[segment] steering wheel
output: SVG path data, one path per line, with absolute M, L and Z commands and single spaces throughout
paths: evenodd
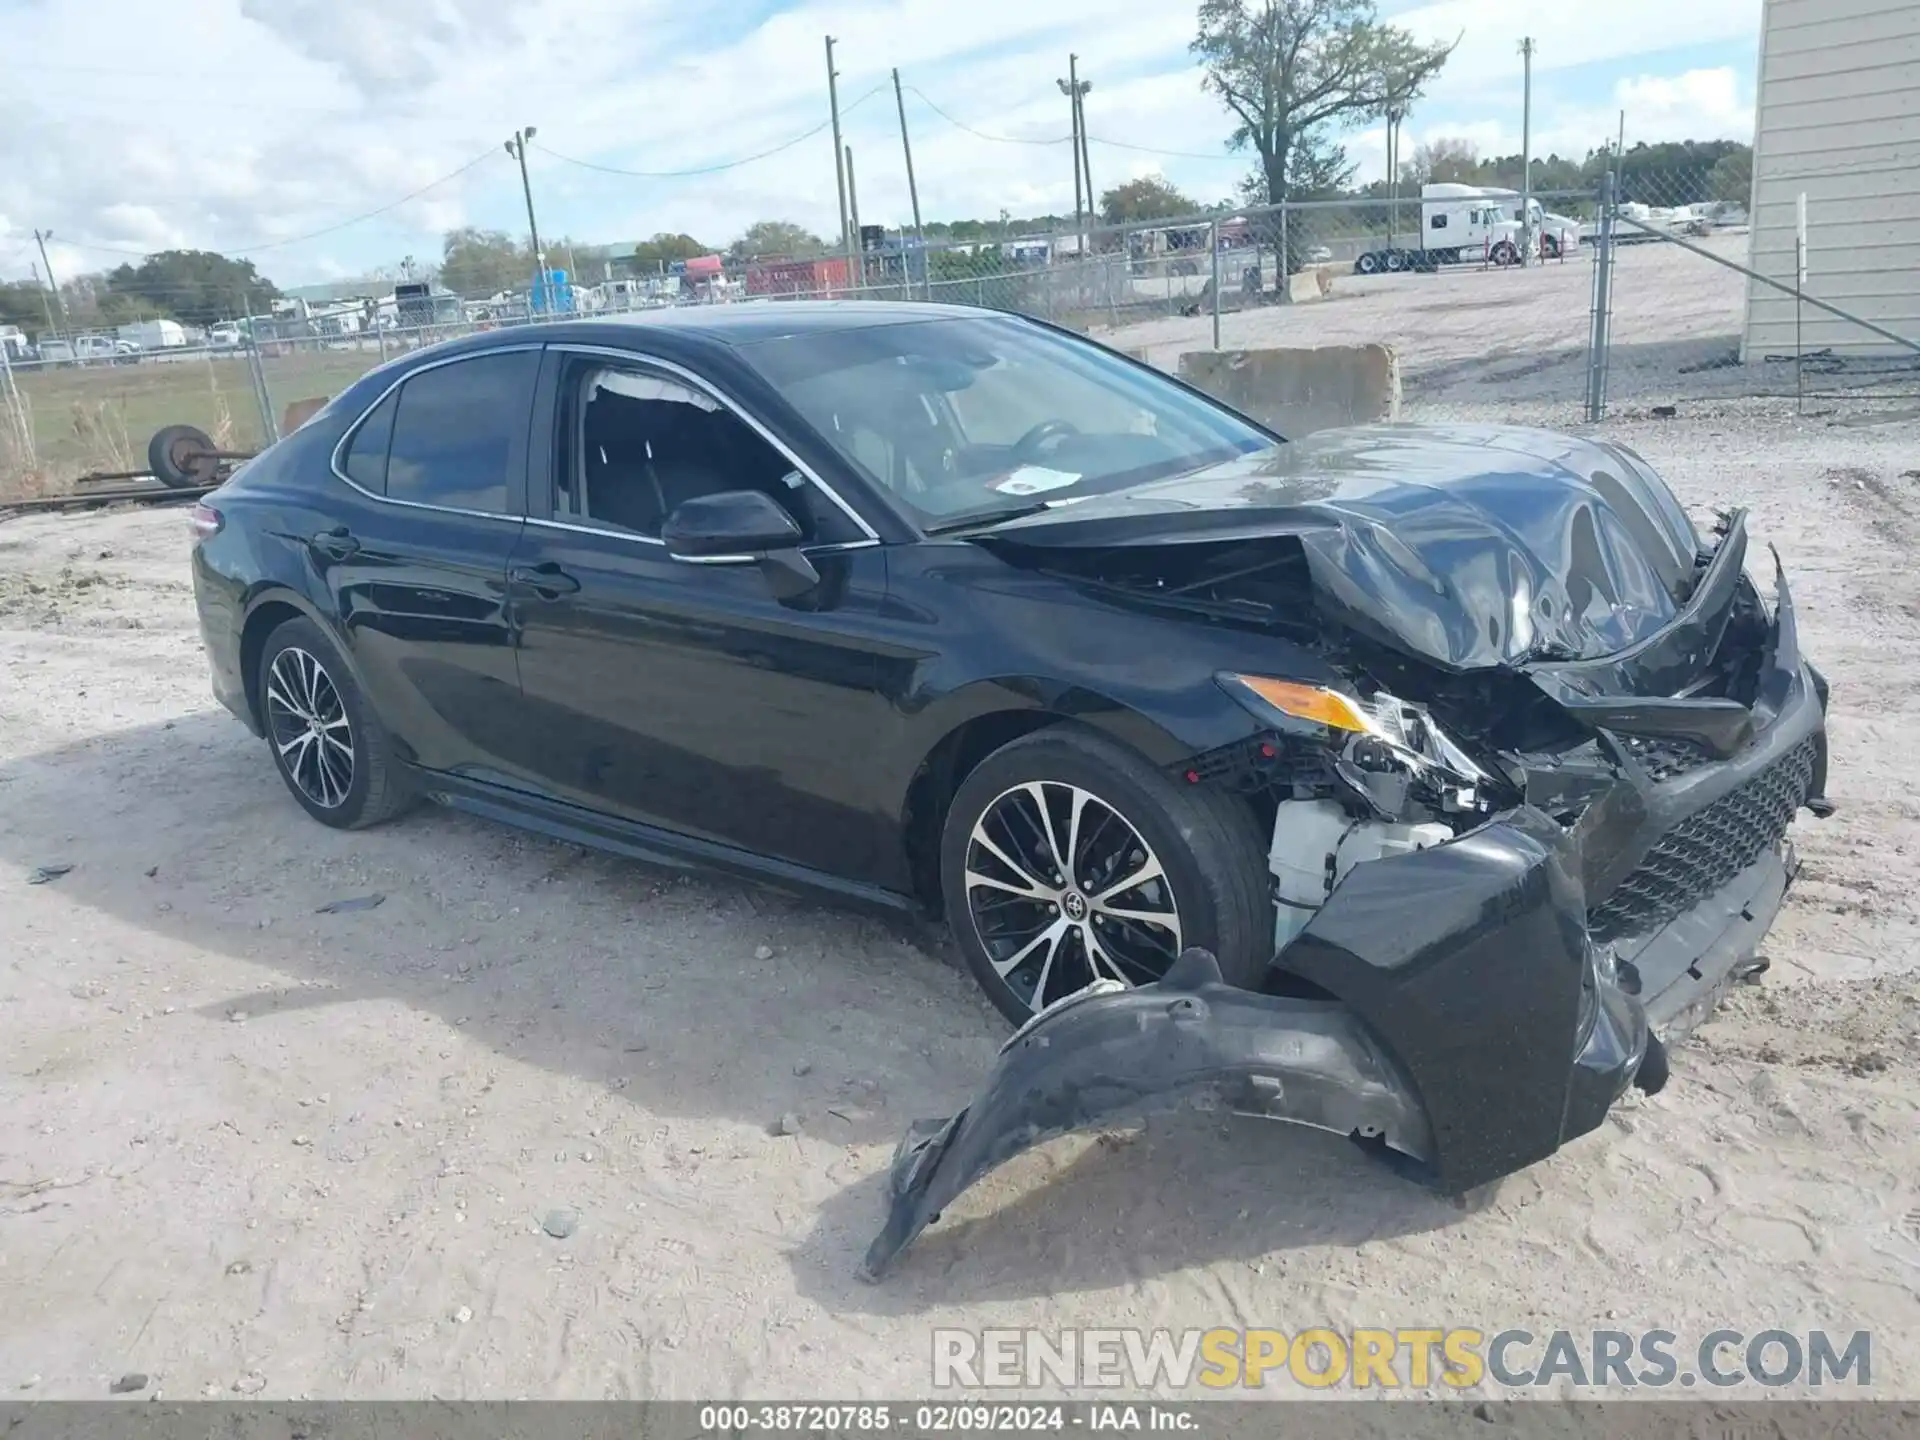
M 1029 429 L 1011 446 L 1014 456 L 1024 459 L 1039 453 L 1040 447 L 1048 441 L 1081 434 L 1079 428 L 1070 422 L 1057 418 L 1040 422 Z

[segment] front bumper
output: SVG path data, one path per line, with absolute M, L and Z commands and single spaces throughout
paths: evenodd
M 1158 985 L 1068 998 L 1016 1034 L 975 1103 L 950 1120 L 916 1125 L 895 1154 L 888 1222 L 868 1253 L 865 1274 L 877 1278 L 955 1195 L 1013 1155 L 1067 1131 L 1138 1115 L 1208 1090 L 1239 1111 L 1345 1133 L 1426 1183 L 1455 1194 L 1524 1168 L 1598 1126 L 1629 1084 L 1656 1090 L 1665 1080 L 1665 1044 L 1686 1035 L 1751 965 L 1796 870 L 1784 829 L 1802 804 L 1820 803 L 1826 772 L 1824 683 L 1799 657 L 1790 600 L 1782 582 L 1773 648 L 1754 715 L 1762 723 L 1740 753 L 1674 776 L 1625 761 L 1622 779 L 1569 830 L 1524 804 L 1441 846 L 1356 865 L 1274 961 L 1268 990 L 1284 991 L 1303 978 L 1332 1000 L 1249 993 L 1222 986 L 1213 957 L 1190 951 Z

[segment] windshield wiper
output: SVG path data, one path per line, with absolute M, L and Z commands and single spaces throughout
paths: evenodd
M 996 524 L 1045 512 L 1056 507 L 1059 502 L 1038 502 L 1030 504 L 979 513 L 921 527 L 926 535 L 943 535 Z

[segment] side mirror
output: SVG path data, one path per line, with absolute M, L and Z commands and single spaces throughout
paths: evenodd
M 661 535 L 671 557 L 698 562 L 719 557 L 759 557 L 769 552 L 795 549 L 804 541 L 802 531 L 790 513 L 776 501 L 760 491 L 741 490 L 722 492 L 687 500 L 673 509 L 664 522 Z
M 711 563 L 721 560 L 757 563 L 773 595 L 783 602 L 795 600 L 815 589 L 821 580 L 818 572 L 800 548 L 805 536 L 796 520 L 779 502 L 762 492 L 744 490 L 723 492 L 684 501 L 666 517 L 661 536 L 671 558 L 690 563 Z

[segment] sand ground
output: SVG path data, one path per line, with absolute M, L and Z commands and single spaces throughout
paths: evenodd
M 1612 429 L 1662 468 L 1691 506 L 1744 502 L 1792 569 L 1806 646 L 1832 677 L 1835 818 L 1795 824 L 1806 868 L 1768 946 L 1773 967 L 1677 1053 L 1668 1091 L 1621 1107 L 1604 1129 L 1460 1206 L 1391 1179 L 1332 1137 L 1214 1116 L 1168 1118 L 1131 1137 L 1069 1138 L 1021 1159 L 962 1199 L 883 1286 L 856 1280 L 894 1139 L 912 1117 L 952 1113 L 986 1072 L 1005 1029 L 937 948 L 861 918 L 724 882 L 671 876 L 428 807 L 376 832 L 340 835 L 311 823 L 282 790 L 262 746 L 210 700 L 184 565 L 189 536 L 178 510 L 16 519 L 0 526 L 0 1336 L 0 1394 L 95 1398 L 127 1371 L 168 1397 L 894 1397 L 926 1393 L 935 1326 L 1419 1325 L 1874 1331 L 1874 1393 L 1920 1397 L 1920 575 L 1920 428 L 1847 427 L 1751 410 Z M 329 901 L 374 893 L 378 909 L 316 914 Z M 542 1227 L 562 1207 L 579 1217 L 566 1240 Z M 38 886 L 28 873 L 57 862 L 73 870 Z

